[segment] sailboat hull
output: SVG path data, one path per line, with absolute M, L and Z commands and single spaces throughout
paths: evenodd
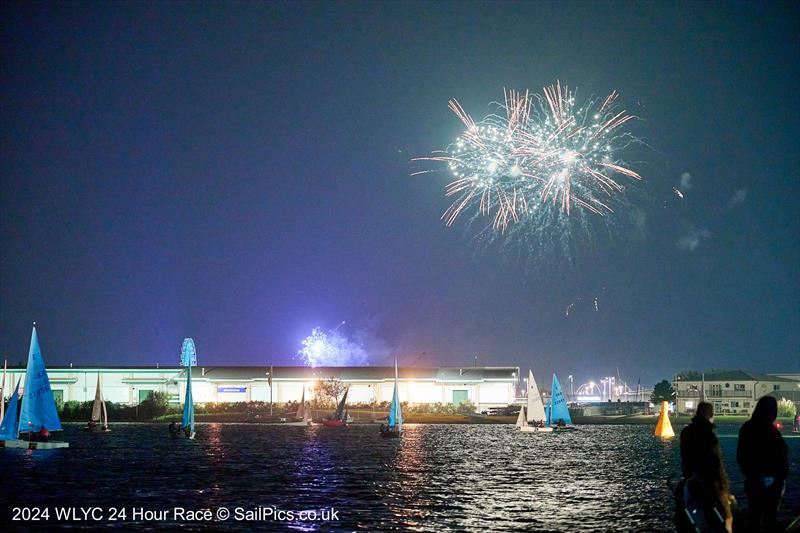
M 388 429 L 390 430 L 381 431 L 381 437 L 386 438 L 399 438 L 401 437 L 403 432 L 401 430 L 393 429 Z
M 330 427 L 342 427 L 347 426 L 347 422 L 341 420 L 331 419 L 326 419 L 321 423 L 325 426 Z
M 288 422 L 277 424 L 273 424 L 276 425 L 285 426 L 306 427 L 311 426 L 313 425 L 312 421 L 308 420 L 293 422 Z
M 518 428 L 522 432 L 547 433 L 554 431 L 552 427 L 525 426 Z
M 0 448 L 7 448 L 30 449 L 32 450 L 37 449 L 45 449 L 68 448 L 70 443 L 66 442 L 54 441 L 44 442 L 28 441 L 16 439 L 11 440 L 0 441 Z

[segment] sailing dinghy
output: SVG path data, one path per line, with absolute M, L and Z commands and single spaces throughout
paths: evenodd
M 20 414 L 17 422 L 16 405 L 19 383 L 14 395 L 11 399 L 14 405 L 10 405 L 1 425 L 3 429 L 0 438 L 0 446 L 8 448 L 44 449 L 66 448 L 70 445 L 66 441 L 50 441 L 50 432 L 62 430 L 49 380 L 39 344 L 35 323 L 33 328 L 26 371 Z M 6 417 L 10 420 L 6 425 Z M 26 437 L 21 439 L 21 434 Z
M 4 366 L 2 379 L 2 383 L 0 383 L 0 422 L 4 417 L 5 395 L 5 386 L 7 367 L 7 360 L 4 361 Z
M 10 396 L 8 409 L 5 413 L 1 423 L 0 421 L 0 447 L 5 447 L 5 442 L 18 439 L 19 435 L 18 420 L 17 416 L 18 412 L 19 382 L 18 380 L 12 396 Z
M 108 422 L 108 418 L 106 405 L 102 395 L 102 378 L 100 373 L 98 373 L 97 386 L 90 420 L 87 425 L 87 429 L 92 430 L 98 427 L 99 423 L 102 431 L 106 432 L 110 431 Z
M 290 422 L 284 422 L 276 425 L 291 426 L 311 426 L 312 422 L 311 413 L 305 402 L 305 385 L 304 385 L 300 404 L 295 416 L 299 420 Z
M 335 413 L 330 417 L 323 420 L 323 425 L 331 427 L 342 427 L 347 425 L 348 421 L 348 416 L 346 408 L 346 403 L 349 387 L 345 391 L 342 398 L 338 404 Z
M 548 427 L 544 424 L 546 416 L 540 393 L 533 374 L 531 370 L 529 371 L 527 398 L 527 408 L 523 406 L 520 417 L 525 417 L 521 426 L 518 419 L 519 430 L 525 432 L 553 432 L 552 428 Z
M 402 436 L 403 432 L 403 420 L 401 406 L 399 399 L 398 386 L 399 388 L 397 360 L 395 358 L 395 379 L 392 403 L 391 404 L 387 425 L 381 427 L 381 436 L 387 438 L 398 438 Z
M 519 429 L 528 426 L 526 412 L 526 408 L 523 404 L 520 408 L 519 414 L 515 426 Z
M 192 391 L 191 372 L 191 363 L 187 367 L 187 376 L 186 393 L 182 417 L 181 426 L 186 436 L 190 439 L 195 439 L 195 430 L 194 411 Z
M 547 417 L 546 424 L 556 431 L 573 431 L 577 429 L 572 424 L 567 402 L 556 375 L 557 374 L 553 374 L 552 389 L 546 415 Z

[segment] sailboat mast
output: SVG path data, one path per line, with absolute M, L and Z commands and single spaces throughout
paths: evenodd
M 399 431 L 402 427 L 402 417 L 400 408 L 399 395 L 399 381 L 397 357 L 395 357 L 395 402 L 394 406 L 395 411 L 394 415 L 395 415 L 396 426 Z

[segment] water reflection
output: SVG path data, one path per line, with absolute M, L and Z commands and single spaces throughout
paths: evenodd
M 241 507 L 248 510 L 265 507 L 299 511 L 335 508 L 339 513 L 339 522 L 294 521 L 265 528 L 305 531 L 397 530 L 428 531 L 457 530 L 516 531 L 523 529 L 559 531 L 659 531 L 671 529 L 672 500 L 665 480 L 678 472 L 678 440 L 656 440 L 647 426 L 590 426 L 569 434 L 519 433 L 511 426 L 462 426 L 408 425 L 402 440 L 382 439 L 374 425 L 343 428 L 262 426 L 243 424 L 200 424 L 196 441 L 170 437 L 164 425 L 118 424 L 110 434 L 91 434 L 75 426 L 66 426 L 69 450 L 0 451 L 0 471 L 15 484 L 4 501 L 10 505 L 139 506 L 155 510 L 173 507 Z M 793 461 L 784 510 L 800 504 L 797 461 L 800 439 L 787 439 Z M 742 489 L 734 454 L 734 436 L 724 440 L 725 461 L 735 491 Z M 255 524 L 229 521 L 214 526 L 249 531 Z M 737 427 L 719 430 L 735 435 Z

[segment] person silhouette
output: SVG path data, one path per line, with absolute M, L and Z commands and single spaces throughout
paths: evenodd
M 747 500 L 748 531 L 760 531 L 762 526 L 767 531 L 778 531 L 777 512 L 783 494 L 785 481 L 789 471 L 788 448 L 775 423 L 777 416 L 777 402 L 774 397 L 764 396 L 758 401 L 751 417 L 740 429 L 737 450 L 737 461 L 745 479 L 745 493 Z
M 714 433 L 714 413 L 712 403 L 700 402 L 697 408 L 696 414 L 680 434 L 680 452 L 683 480 L 679 483 L 676 495 L 680 512 L 675 516 L 678 532 L 698 530 L 698 525 L 701 521 L 711 531 L 732 531 L 731 497 L 728 478 L 723 464 L 721 448 L 718 439 Z M 691 524 L 686 522 L 687 516 L 691 516 Z

